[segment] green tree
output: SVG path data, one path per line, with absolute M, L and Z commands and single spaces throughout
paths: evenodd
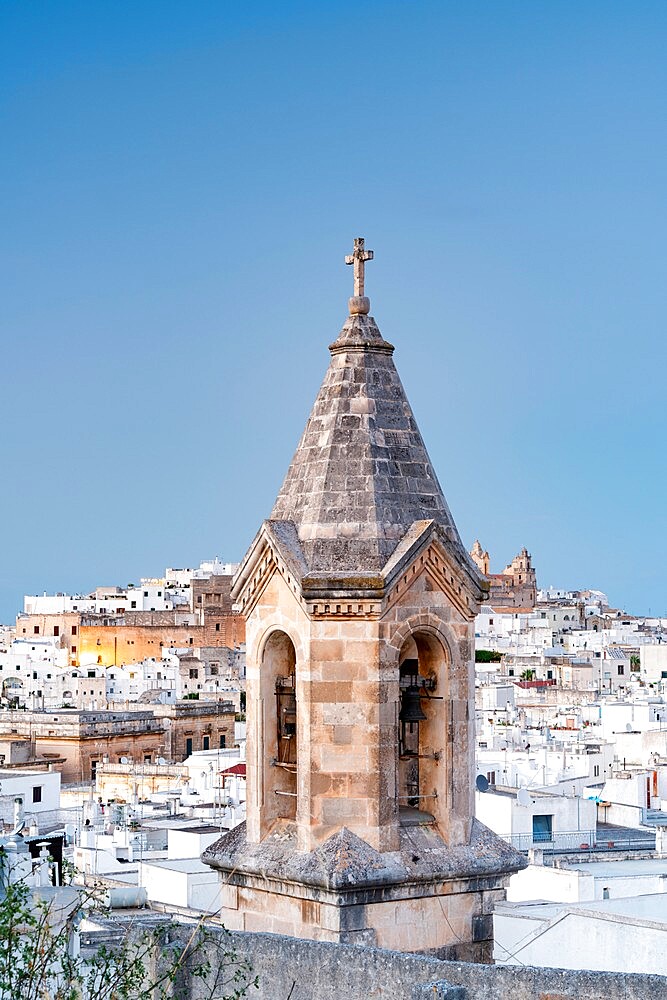
M 500 662 L 502 658 L 502 654 L 499 651 L 480 649 L 475 651 L 475 662 L 481 663 L 494 662 Z
M 83 916 L 95 910 L 103 915 L 93 891 L 69 886 L 59 892 L 34 890 L 22 881 L 5 882 L 0 889 L 0 1000 L 131 1000 L 143 996 L 157 1000 L 183 1000 L 190 996 L 192 979 L 198 980 L 201 1000 L 241 1000 L 258 982 L 248 962 L 238 956 L 231 943 L 231 936 L 223 929 L 214 935 L 200 920 L 193 929 L 167 922 L 143 929 L 139 920 L 120 925 L 120 940 L 80 952 L 73 945 L 76 938 L 76 928 Z

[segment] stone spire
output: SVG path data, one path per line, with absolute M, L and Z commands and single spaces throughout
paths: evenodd
M 379 573 L 413 522 L 433 520 L 446 529 L 449 537 L 467 560 L 449 509 L 437 479 L 393 361 L 393 346 L 384 340 L 373 317 L 369 315 L 370 304 L 364 293 L 364 262 L 372 258 L 372 251 L 365 251 L 363 239 L 357 239 L 354 252 L 345 261 L 355 265 L 355 294 L 350 300 L 350 313 L 337 340 L 330 346 L 331 362 L 271 514 L 271 520 L 294 522 L 309 572 L 334 573 Z

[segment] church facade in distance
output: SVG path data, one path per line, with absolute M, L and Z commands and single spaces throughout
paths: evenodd
M 472 559 L 480 572 L 488 581 L 489 589 L 488 600 L 491 608 L 513 608 L 525 610 L 534 608 L 537 600 L 537 579 L 530 555 L 525 547 L 517 554 L 501 573 L 493 574 L 489 572 L 490 560 L 488 551 L 484 550 L 477 539 L 470 553 Z
M 354 266 L 354 292 L 342 331 L 330 347 L 331 362 L 269 519 L 263 523 L 235 577 L 232 594 L 247 622 L 247 820 L 211 846 L 202 858 L 222 873 L 222 920 L 228 928 L 283 933 L 302 938 L 373 945 L 402 951 L 427 951 L 451 958 L 482 960 L 490 958 L 493 904 L 503 897 L 507 877 L 525 864 L 510 846 L 474 820 L 474 619 L 489 587 L 463 546 L 393 362 L 393 346 L 382 338 L 364 291 L 364 265 L 372 256 L 360 238 L 346 261 Z

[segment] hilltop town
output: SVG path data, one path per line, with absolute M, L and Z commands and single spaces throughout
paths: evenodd
M 392 360 L 393 350 L 376 325 L 364 287 L 365 264 L 374 258 L 359 237 L 346 261 L 354 270 L 354 292 L 329 367 L 277 498 L 240 565 L 212 560 L 126 585 L 100 586 L 88 594 L 25 595 L 21 613 L 0 634 L 0 864 L 5 895 L 20 887 L 71 912 L 73 887 L 106 891 L 112 916 L 91 910 L 72 928 L 68 951 L 89 948 L 90 962 L 118 927 L 152 927 L 156 914 L 173 917 L 178 925 L 230 930 L 249 970 L 288 996 L 372 995 L 466 997 L 600 996 L 602 972 L 629 998 L 660 996 L 667 979 L 664 942 L 667 931 L 667 619 L 630 616 L 597 590 L 544 589 L 526 547 L 499 573 L 479 540 L 466 552 Z M 196 996 L 190 975 L 183 995 Z
M 102 586 L 87 594 L 26 595 L 14 625 L 3 626 L 0 649 L 0 812 L 7 835 L 21 813 L 37 879 L 57 881 L 63 858 L 131 902 L 167 912 L 215 915 L 225 890 L 214 867 L 201 858 L 207 848 L 246 819 L 245 703 L 246 697 L 245 618 L 230 596 L 238 566 L 213 559 L 192 569 L 167 569 L 162 577 L 142 579 L 135 587 Z M 476 541 L 470 556 L 487 582 L 488 596 L 475 619 L 476 817 L 527 859 L 528 867 L 510 877 L 506 902 L 497 902 L 493 914 L 493 957 L 496 963 L 550 967 L 556 945 L 561 967 L 667 974 L 662 950 L 653 946 L 656 934 L 667 934 L 664 894 L 667 871 L 667 619 L 636 616 L 610 606 L 602 591 L 541 588 L 530 554 L 524 547 L 502 572 L 491 573 L 489 554 Z M 276 689 L 276 714 L 286 738 L 279 751 L 287 769 L 297 766 L 289 721 L 294 703 L 292 689 Z M 585 941 L 603 925 L 605 946 L 592 954 Z M 630 968 L 620 942 L 633 939 L 636 968 Z M 47 843 L 51 861 L 46 869 L 38 860 Z

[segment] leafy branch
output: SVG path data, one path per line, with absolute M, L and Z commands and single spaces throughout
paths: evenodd
M 84 917 L 105 917 L 98 890 L 69 885 L 59 889 L 33 889 L 23 881 L 14 882 L 0 878 L 0 1000 L 132 1000 L 143 995 L 152 1000 L 184 1000 L 192 995 L 192 982 L 197 979 L 201 1000 L 242 1000 L 258 982 L 248 962 L 238 956 L 227 931 L 223 927 L 220 936 L 211 932 L 201 920 L 195 925 L 186 942 L 182 944 L 183 926 L 168 921 L 147 928 L 141 920 L 104 922 L 120 937 L 117 942 L 105 941 L 95 947 L 79 950 L 79 926 Z

